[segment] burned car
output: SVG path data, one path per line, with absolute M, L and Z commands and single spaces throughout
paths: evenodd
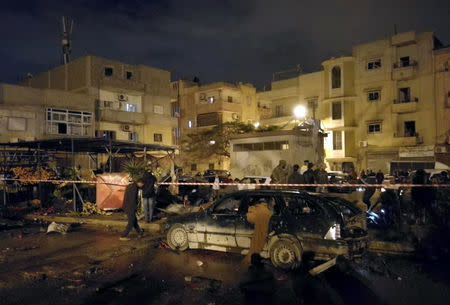
M 167 242 L 170 247 L 181 251 L 188 249 L 201 249 L 248 254 L 254 230 L 254 226 L 248 222 L 246 217 L 249 207 L 256 205 L 262 200 L 271 204 L 273 214 L 270 219 L 267 238 L 261 256 L 270 259 L 275 266 L 286 269 L 296 268 L 301 262 L 304 253 L 308 253 L 308 257 L 318 260 L 326 260 L 341 255 L 351 258 L 361 256 L 367 245 L 366 232 L 363 227 L 357 233 L 347 234 L 348 228 L 341 211 L 329 199 L 309 194 L 305 192 L 277 190 L 247 190 L 227 194 L 215 202 L 206 211 L 168 218 L 164 231 L 167 235 Z

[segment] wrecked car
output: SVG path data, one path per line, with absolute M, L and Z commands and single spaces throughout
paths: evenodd
M 312 195 L 305 192 L 281 190 L 247 190 L 227 194 L 215 202 L 206 211 L 169 218 L 164 229 L 168 245 L 173 249 L 183 251 L 189 248 L 194 249 L 203 249 L 227 252 L 236 252 L 244 255 L 248 253 L 252 239 L 254 229 L 253 225 L 248 222 L 246 217 L 249 207 L 256 205 L 262 200 L 268 203 L 273 213 L 270 219 L 266 242 L 261 253 L 262 257 L 271 259 L 274 266 L 286 269 L 291 269 L 299 266 L 304 255 L 316 260 L 326 260 L 341 255 L 349 258 L 360 257 L 367 246 L 365 227 L 351 234 L 347 234 L 348 228 L 342 213 L 330 199 Z

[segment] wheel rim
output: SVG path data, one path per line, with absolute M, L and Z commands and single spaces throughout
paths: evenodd
M 171 237 L 172 242 L 176 247 L 180 247 L 184 245 L 187 241 L 187 235 L 183 229 L 179 228 L 177 228 L 172 232 Z
M 286 246 L 282 246 L 278 248 L 276 252 L 276 257 L 279 262 L 286 265 L 291 264 L 295 262 L 295 254 L 292 248 Z

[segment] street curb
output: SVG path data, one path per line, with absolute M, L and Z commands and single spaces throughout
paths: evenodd
M 400 243 L 381 241 L 377 240 L 373 240 L 369 242 L 368 252 L 373 252 L 391 254 L 396 254 L 400 255 L 403 254 L 405 255 L 414 253 L 415 251 L 414 247 L 410 245 Z
M 125 220 L 94 219 L 87 217 L 72 217 L 68 216 L 46 215 L 29 214 L 24 217 L 29 220 L 41 220 L 50 222 L 65 223 L 81 223 L 96 226 L 102 226 L 119 227 L 122 229 L 126 227 L 127 221 Z M 139 222 L 139 226 L 147 232 L 161 233 L 165 220 L 160 220 L 151 223 Z

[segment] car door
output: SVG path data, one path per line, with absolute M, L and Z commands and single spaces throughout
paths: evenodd
M 294 233 L 301 234 L 305 236 L 312 235 L 324 235 L 327 231 L 329 227 L 328 223 L 326 220 L 325 214 L 319 203 L 315 202 L 313 198 L 308 197 L 296 194 L 285 194 L 285 200 L 287 207 L 286 212 L 283 218 L 286 222 L 283 228 L 286 233 Z
M 229 195 L 221 199 L 201 220 L 198 227 L 203 226 L 206 233 L 206 239 L 205 243 L 212 245 L 231 247 L 236 247 L 235 230 L 235 222 L 242 197 L 241 195 Z
M 247 249 L 251 247 L 250 246 L 254 230 L 254 225 L 248 222 L 246 215 L 250 207 L 259 203 L 262 201 L 269 203 L 269 209 L 274 210 L 274 216 L 279 214 L 276 212 L 277 208 L 277 201 L 276 196 L 269 194 L 262 194 L 254 193 L 256 194 L 249 193 L 241 202 L 236 219 L 236 243 L 239 248 Z

